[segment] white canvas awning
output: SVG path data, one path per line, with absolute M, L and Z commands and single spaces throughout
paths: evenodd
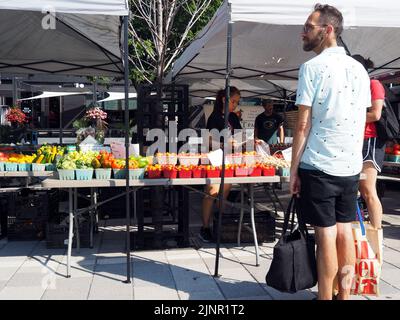
M 120 75 L 124 73 L 121 61 L 121 16 L 129 15 L 127 0 L 50 0 L 0 0 L 0 72 L 21 73 L 38 73 L 42 72 L 60 74 L 89 75 Z
M 42 94 L 27 98 L 19 99 L 17 100 L 20 101 L 24 101 L 31 100 L 48 98 L 55 97 L 69 96 L 76 95 L 83 95 L 92 94 L 92 92 L 54 92 L 44 91 Z
M 178 83 L 184 83 L 194 79 L 225 79 L 226 68 L 227 36 L 227 27 L 229 22 L 228 1 L 231 5 L 232 37 L 232 63 L 233 73 L 231 78 L 234 84 L 234 79 L 245 80 L 251 79 L 286 80 L 296 80 L 299 66 L 314 56 L 314 53 L 307 53 L 302 50 L 301 31 L 307 18 L 312 11 L 316 0 L 284 0 L 280 1 L 270 0 L 230 0 L 224 2 L 213 18 L 175 63 L 172 71 L 167 78 L 168 82 L 174 80 Z M 345 29 L 342 37 L 351 54 L 360 54 L 373 60 L 379 69 L 372 72 L 372 76 L 400 70 L 400 18 L 400 2 L 389 0 L 376 1 L 372 0 L 333 0 L 328 3 L 334 6 L 343 12 Z
M 98 103 L 103 102 L 120 100 L 124 100 L 125 98 L 125 93 L 121 92 L 107 92 L 107 93 L 109 96 L 107 98 L 97 101 Z M 137 93 L 129 93 L 129 98 L 137 98 Z

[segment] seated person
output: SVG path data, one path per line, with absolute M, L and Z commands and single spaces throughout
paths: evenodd
M 279 128 L 279 137 L 280 143 L 284 143 L 284 133 L 283 124 L 284 120 L 281 116 L 273 111 L 273 100 L 267 99 L 262 102 L 265 111 L 257 116 L 255 121 L 254 130 L 254 136 L 256 143 L 261 140 L 266 141 L 264 142 L 269 143 L 269 141 L 277 131 Z
M 203 242 L 212 242 L 212 235 L 210 225 L 212 214 L 214 199 L 208 196 L 217 197 L 220 189 L 220 184 L 213 184 L 211 185 L 206 185 L 205 190 L 206 196 L 204 197 L 202 205 L 202 227 L 199 236 Z M 224 129 L 225 120 L 224 119 L 225 97 L 225 89 L 218 91 L 213 112 L 208 119 L 207 124 L 207 129 L 209 130 L 216 129 L 220 131 Z M 235 87 L 230 87 L 230 94 L 228 124 L 231 132 L 236 129 L 242 129 L 238 116 L 233 112 L 237 106 L 240 100 L 240 91 Z M 231 188 L 231 184 L 224 184 L 224 199 L 227 199 Z

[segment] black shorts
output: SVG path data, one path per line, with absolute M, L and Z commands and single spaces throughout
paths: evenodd
M 368 139 L 364 139 L 363 148 L 362 155 L 363 153 L 363 162 L 372 162 L 374 166 L 378 172 L 381 172 L 384 160 L 385 152 L 385 146 L 386 142 L 383 141 L 378 138 L 366 138 Z
M 306 223 L 319 227 L 330 227 L 336 225 L 337 222 L 342 223 L 348 223 L 356 220 L 356 205 L 359 182 L 360 175 L 345 177 L 332 176 L 317 170 L 313 170 L 299 169 L 299 175 L 301 183 L 300 200 L 299 202 L 301 215 Z

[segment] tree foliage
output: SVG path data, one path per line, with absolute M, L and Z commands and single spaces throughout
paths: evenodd
M 130 38 L 129 44 L 131 69 L 131 77 L 136 84 L 145 83 L 161 82 L 164 76 L 170 69 L 173 63 L 180 55 L 197 34 L 210 20 L 224 0 L 130 0 L 130 8 L 132 15 L 129 28 Z

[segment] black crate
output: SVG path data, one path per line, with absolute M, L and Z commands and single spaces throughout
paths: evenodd
M 264 242 L 269 243 L 276 241 L 276 222 L 274 213 L 270 211 L 263 211 L 255 214 L 255 223 L 258 243 L 262 243 Z M 221 242 L 226 243 L 237 243 L 237 238 L 240 214 L 225 214 L 222 216 L 221 227 Z M 251 228 L 250 215 L 249 213 L 245 213 L 242 225 L 241 238 L 241 243 L 254 243 L 254 239 L 252 231 L 243 226 L 246 225 Z M 216 232 L 217 220 L 217 214 L 214 214 L 214 222 L 213 231 L 214 242 L 217 238 Z
M 69 225 L 61 225 L 58 223 L 52 222 L 48 222 L 46 226 L 46 247 L 50 249 L 59 249 L 67 247 L 67 242 L 69 231 Z M 90 223 L 87 219 L 79 223 L 79 227 L 80 247 L 83 248 L 90 248 Z M 76 249 L 76 238 L 77 234 L 75 229 L 74 231 L 74 235 L 72 247 Z
M 12 199 L 8 202 L 8 215 L 11 217 L 15 217 L 19 219 L 32 219 L 36 221 L 47 221 L 50 214 L 52 214 L 58 211 L 58 191 L 32 191 L 24 189 L 19 192 L 12 195 Z
M 45 235 L 45 221 L 38 221 L 31 219 L 24 219 L 12 217 L 9 216 L 7 219 L 7 236 L 9 241 L 31 241 L 40 240 L 44 239 Z

